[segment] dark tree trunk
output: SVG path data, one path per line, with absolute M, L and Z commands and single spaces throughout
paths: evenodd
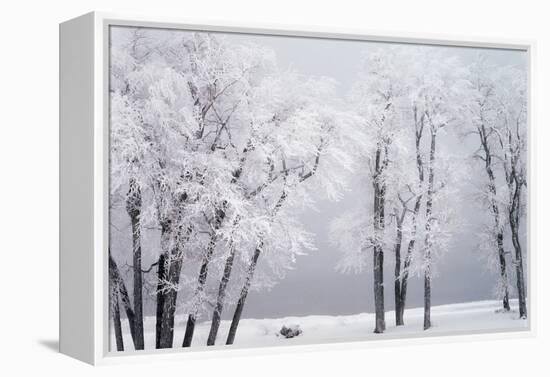
M 208 272 L 208 266 L 213 253 L 216 240 L 215 234 L 213 234 L 209 243 L 206 254 L 203 259 L 199 274 L 198 283 L 197 287 L 194 294 L 196 305 L 199 305 L 200 297 L 205 285 Z M 186 329 L 183 342 L 181 347 L 190 347 L 192 342 L 196 322 L 197 308 L 192 308 L 187 320 Z
M 424 330 L 431 328 L 431 281 L 432 277 L 431 266 L 432 237 L 431 233 L 433 220 L 432 215 L 434 188 L 434 169 L 437 131 L 432 130 L 431 135 L 431 140 L 428 173 L 428 186 L 426 206 L 426 227 L 425 250 L 424 259 L 425 257 L 424 286 Z
M 379 310 L 379 316 L 383 331 L 386 331 L 385 312 L 384 284 L 384 251 L 382 245 L 380 245 L 379 272 L 380 270 L 380 299 L 381 307 Z M 385 208 L 386 188 L 385 183 L 381 186 L 380 215 L 380 219 L 381 233 L 383 236 L 385 225 Z M 386 152 L 386 159 L 387 157 L 387 150 Z
M 161 227 L 161 242 L 163 251 L 159 259 L 158 274 L 157 301 L 156 336 L 156 348 L 172 348 L 173 344 L 175 315 L 178 289 L 181 269 L 183 263 L 181 249 L 192 231 L 188 229 L 187 233 L 183 239 L 180 239 L 181 231 L 177 231 L 176 239 L 173 246 L 170 242 L 172 227 L 169 223 L 164 223 Z
M 143 312 L 143 304 L 142 291 L 143 287 L 142 276 L 142 268 L 141 233 L 140 218 L 142 201 L 141 196 L 141 191 L 139 186 L 134 179 L 130 179 L 129 186 L 129 190 L 127 195 L 126 208 L 131 220 L 133 255 L 133 288 L 134 310 L 135 317 L 134 322 L 134 329 L 136 344 L 135 343 L 136 350 L 144 350 Z
M 227 257 L 222 278 L 219 285 L 216 303 L 212 317 L 211 327 L 209 333 L 207 341 L 208 346 L 214 345 L 216 341 L 217 335 L 221 321 L 221 315 L 223 311 L 226 289 L 230 279 L 236 250 L 231 244 L 229 247 L 230 252 L 228 257 Z M 233 173 L 233 177 L 231 181 L 232 185 L 238 181 L 242 174 L 248 153 L 254 148 L 251 140 L 249 140 L 242 153 L 238 168 Z M 240 218 L 236 218 L 233 224 L 234 227 L 239 223 Z
M 499 231 L 497 234 L 498 256 L 499 256 L 500 272 L 501 277 L 504 288 L 503 296 L 502 301 L 504 311 L 510 311 L 509 297 L 508 284 L 508 279 L 507 275 L 505 253 L 503 243 L 503 231 Z
M 165 255 L 161 254 L 158 261 L 158 267 L 157 276 L 158 282 L 156 294 L 157 299 L 156 302 L 157 305 L 156 310 L 156 335 L 155 346 L 157 349 L 161 348 L 160 344 L 162 321 L 162 316 L 164 305 L 164 283 L 166 278 L 165 273 Z
M 240 294 L 240 296 L 232 320 L 226 343 L 228 345 L 233 344 L 238 326 L 249 290 L 261 251 L 263 247 L 263 242 L 261 239 L 254 253 L 249 266 L 245 282 Z M 287 193 L 284 188 L 272 212 L 272 218 L 274 218 L 282 207 L 287 198 Z M 314 169 L 306 178 L 302 178 L 302 181 L 314 175 L 317 169 Z M 316 160 L 316 167 L 318 163 L 318 157 Z
M 423 329 L 426 330 L 431 327 L 431 277 L 429 272 L 426 272 L 424 276 L 424 320 Z
M 213 234 L 210 241 L 200 269 L 197 287 L 194 294 L 194 298 L 197 305 L 199 304 L 200 298 L 205 285 L 208 272 L 208 266 L 213 253 L 216 240 L 215 234 Z M 192 342 L 196 322 L 197 308 L 192 308 L 187 320 L 186 329 L 183 342 L 181 347 L 190 347 Z
M 124 345 L 122 333 L 121 319 L 120 314 L 118 288 L 112 288 L 111 299 L 113 323 L 114 330 L 115 334 L 115 339 L 117 351 L 124 351 Z
M 498 229 L 496 235 L 499 262 L 500 272 L 500 276 L 503 286 L 504 290 L 502 299 L 503 309 L 506 311 L 510 311 L 509 299 L 508 282 L 506 263 L 504 245 L 504 235 L 503 230 L 500 224 L 499 213 L 497 205 L 495 200 L 493 198 L 493 205 L 492 203 L 494 218 L 495 216 L 495 225 Z M 494 188 L 494 181 L 493 186 Z
M 161 254 L 159 257 L 159 262 L 157 272 L 157 276 L 158 282 L 156 296 L 157 296 L 156 321 L 156 348 L 172 348 L 173 333 L 171 334 L 170 328 L 166 322 L 170 322 L 170 316 L 165 311 L 165 304 L 169 290 L 168 281 L 169 283 L 168 272 L 170 265 L 170 239 L 172 231 L 172 227 L 170 221 L 165 221 L 161 223 Z
M 413 223 L 413 231 L 407 248 L 407 252 L 403 266 L 403 270 L 401 278 L 400 290 L 399 307 L 399 318 L 401 321 L 401 325 L 404 325 L 404 312 L 406 305 L 406 301 L 408 286 L 409 270 L 412 259 L 412 253 L 414 249 L 416 241 L 416 220 L 420 207 L 421 203 L 422 195 L 417 197 L 415 204 L 412 221 Z
M 519 308 L 519 312 L 520 318 L 527 318 L 526 290 L 524 274 L 522 249 L 519 236 L 519 216 L 521 192 L 521 184 L 515 175 L 516 173 L 514 170 L 513 176 L 515 187 L 512 200 L 512 204 L 509 211 L 509 219 L 512 237 L 512 241 L 515 252 L 516 281 L 518 294 Z
M 188 317 L 186 324 L 186 329 L 183 342 L 181 347 L 190 347 L 194 333 L 194 330 L 196 322 L 196 315 L 192 314 L 191 313 Z
M 516 275 L 518 295 L 519 307 L 519 312 L 520 318 L 527 318 L 526 291 L 524 281 L 524 277 L 523 260 L 521 247 L 518 235 L 516 230 L 512 236 L 515 252 Z
M 400 281 L 401 267 L 400 244 L 399 247 L 396 243 L 395 250 L 395 272 L 394 289 L 395 311 L 395 322 L 396 326 L 400 326 L 404 324 L 403 319 L 401 308 L 401 285 Z
M 198 282 L 194 295 L 195 304 L 199 305 L 208 274 L 209 264 L 216 246 L 217 240 L 217 230 L 220 228 L 225 217 L 226 203 L 224 203 L 222 209 L 218 209 L 216 212 L 216 218 L 214 224 L 213 229 L 207 249 L 203 259 L 199 273 Z M 193 339 L 198 307 L 193 307 L 188 317 L 184 339 L 181 347 L 190 347 Z
M 234 246 L 230 245 L 230 253 L 226 261 L 221 281 L 219 287 L 218 291 L 218 295 L 215 308 L 213 314 L 211 326 L 209 334 L 207 341 L 208 346 L 214 345 L 216 341 L 217 335 L 221 321 L 221 316 L 223 309 L 225 297 L 226 290 L 231 274 L 236 250 Z
M 403 266 L 403 270 L 400 284 L 399 297 L 399 307 L 395 310 L 399 312 L 398 317 L 400 321 L 400 325 L 404 325 L 404 313 L 406 305 L 406 301 L 408 286 L 408 281 L 410 264 L 412 259 L 412 251 L 414 250 L 415 240 L 410 240 L 408 246 L 407 251 L 407 255 L 404 262 Z
M 508 282 L 506 264 L 505 253 L 503 243 L 503 227 L 500 220 L 500 211 L 496 199 L 496 189 L 495 178 L 492 166 L 492 156 L 486 129 L 483 123 L 478 127 L 478 133 L 480 138 L 480 142 L 484 152 L 485 169 L 489 180 L 488 187 L 490 198 L 490 204 L 493 214 L 495 226 L 495 236 L 497 243 L 497 249 L 500 268 L 500 276 L 504 289 L 502 300 L 504 311 L 510 311 L 509 301 Z
M 245 303 L 254 274 L 257 263 L 259 257 L 261 252 L 261 248 L 263 244 L 261 243 L 259 247 L 255 251 L 252 258 L 248 271 L 244 285 L 241 291 L 240 295 L 234 314 L 230 327 L 227 339 L 226 344 L 229 345 L 233 344 L 236 334 L 237 329 L 244 307 Z
M 113 288 L 117 290 L 125 311 L 128 321 L 130 331 L 133 342 L 135 348 L 136 342 L 134 328 L 135 330 L 134 321 L 135 317 L 126 286 L 121 276 L 116 263 L 110 254 L 110 249 L 109 251 L 109 269 L 110 281 Z
M 402 326 L 404 323 L 404 312 L 406 305 L 406 301 L 408 285 L 409 271 L 410 265 L 412 261 L 412 254 L 415 247 L 417 231 L 417 220 L 421 205 L 423 196 L 422 191 L 422 187 L 424 180 L 424 167 L 420 148 L 424 126 L 424 116 L 423 114 L 419 120 L 416 106 L 413 111 L 415 126 L 415 136 L 416 164 L 419 181 L 419 188 L 420 192 L 416 194 L 415 203 L 411 221 L 412 225 L 412 229 L 411 238 L 409 242 L 401 276 L 400 287 L 399 291 L 400 295 L 399 300 L 399 309 L 396 308 L 396 315 Z
M 384 304 L 383 300 L 384 296 L 383 289 L 383 277 L 382 270 L 381 266 L 383 262 L 382 255 L 382 251 L 380 246 L 375 246 L 373 257 L 374 271 L 374 289 L 375 311 L 375 326 L 374 333 L 383 333 L 385 325 L 384 322 Z
M 167 290 L 163 298 L 163 305 L 160 330 L 161 330 L 161 335 L 159 341 L 159 348 L 172 348 L 173 344 L 174 332 L 175 315 L 178 291 L 176 287 L 179 285 L 179 281 L 182 264 L 181 258 L 179 256 L 170 262 L 167 268 L 166 276 L 167 280 L 170 284 L 171 288 Z
M 376 151 L 375 166 L 375 175 L 373 180 L 374 192 L 374 223 L 375 243 L 373 253 L 373 267 L 374 289 L 375 311 L 375 333 L 382 333 L 385 329 L 384 289 L 384 278 L 383 273 L 384 255 L 381 238 L 382 238 L 385 226 L 385 219 L 384 215 L 385 203 L 385 184 L 381 176 L 387 162 L 387 153 L 380 145 Z M 381 155 L 385 152 L 385 158 Z
M 403 319 L 403 310 L 401 310 L 401 285 L 402 263 L 401 258 L 402 236 L 402 227 L 405 217 L 407 209 L 406 207 L 406 203 L 402 203 L 403 207 L 401 215 L 397 218 L 396 223 L 397 228 L 396 235 L 396 239 L 394 248 L 395 258 L 394 283 L 395 314 L 395 318 L 396 326 L 400 326 L 404 324 Z

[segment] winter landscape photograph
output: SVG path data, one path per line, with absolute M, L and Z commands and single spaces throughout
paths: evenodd
M 520 331 L 529 329 L 528 118 L 528 53 L 523 50 L 448 46 L 118 26 L 109 27 L 109 346 L 111 353 L 144 350 L 283 346 L 444 335 Z

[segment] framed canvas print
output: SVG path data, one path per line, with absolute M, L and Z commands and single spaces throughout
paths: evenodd
M 274 351 L 280 347 L 315 346 L 344 343 L 365 345 L 374 340 L 399 342 L 404 339 L 479 334 L 529 334 L 532 330 L 530 287 L 533 251 L 530 245 L 530 117 L 531 43 L 470 41 L 336 31 L 247 28 L 240 25 L 202 25 L 90 13 L 60 25 L 60 203 L 61 230 L 60 269 L 60 347 L 62 352 L 93 364 L 142 357 L 180 357 L 196 350 L 204 353 Z

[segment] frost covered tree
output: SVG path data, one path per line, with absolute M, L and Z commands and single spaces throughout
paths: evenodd
M 520 317 L 526 317 L 526 301 L 520 228 L 519 224 L 524 213 L 525 199 L 523 189 L 526 185 L 526 99 L 525 95 L 526 77 L 517 68 L 505 67 L 499 69 L 488 62 L 486 56 L 480 54 L 469 68 L 469 77 L 470 93 L 469 100 L 465 100 L 468 110 L 468 121 L 479 140 L 479 148 L 473 156 L 483 164 L 488 183 L 483 187 L 481 196 L 483 201 L 491 211 L 493 224 L 480 234 L 482 250 L 489 252 L 490 269 L 494 263 L 499 274 L 498 292 L 503 304 L 503 310 L 510 311 L 509 296 L 510 278 L 507 257 L 506 244 L 510 241 L 514 250 L 511 262 L 516 278 L 516 288 L 519 300 Z
M 267 198 L 263 195 L 273 186 L 277 185 L 277 181 L 287 177 L 294 168 L 289 168 L 285 166 L 279 168 L 279 156 L 277 151 L 287 147 L 291 139 L 287 137 L 277 138 L 277 131 L 283 130 L 287 132 L 287 120 L 303 110 L 294 102 L 298 99 L 293 95 L 299 85 L 299 78 L 292 74 L 293 85 L 289 86 L 290 81 L 282 72 L 277 75 L 272 75 L 278 79 L 268 78 L 260 80 L 257 86 L 250 90 L 246 102 L 249 119 L 247 123 L 250 129 L 248 138 L 244 146 L 239 166 L 235 172 L 232 184 L 237 185 L 242 194 L 243 199 L 250 204 L 249 211 L 246 215 L 246 219 L 264 215 L 266 211 L 252 214 L 253 210 L 261 207 L 264 202 L 258 202 L 258 197 L 265 202 Z M 243 215 L 234 219 L 230 228 L 227 245 L 229 250 L 218 289 L 215 307 L 212 317 L 212 324 L 207 342 L 209 346 L 215 343 L 226 298 L 226 292 L 233 269 L 237 249 L 249 246 L 241 242 L 245 239 L 256 237 L 256 231 L 243 226 Z M 292 87 L 292 91 L 283 89 L 283 82 L 285 88 Z M 250 179 L 256 175 L 257 179 Z
M 119 49 L 113 48 L 113 53 L 116 57 L 111 68 L 112 75 L 111 84 L 111 137 L 112 143 L 111 166 L 111 174 L 114 178 L 111 182 L 111 191 L 113 195 L 120 191 L 127 190 L 126 209 L 131 219 L 132 240 L 134 252 L 134 259 L 135 292 L 138 296 L 143 286 L 138 283 L 138 278 L 141 274 L 141 264 L 135 263 L 141 259 L 137 252 L 141 251 L 139 244 L 139 227 L 145 222 L 143 210 L 147 204 L 149 213 L 153 212 L 154 201 L 143 203 L 144 189 L 152 189 L 154 180 L 159 180 L 160 173 L 155 177 L 149 173 L 149 167 L 155 162 L 155 156 L 148 147 L 154 147 L 155 137 L 154 130 L 147 121 L 147 109 L 151 102 L 151 94 L 145 85 L 151 84 L 151 80 L 146 80 L 147 76 L 146 67 L 155 63 L 147 65 L 143 62 L 135 61 L 131 55 L 134 45 L 134 41 L 130 40 L 127 45 Z M 163 296 L 165 292 L 159 292 L 159 296 Z
M 417 234 L 417 229 L 418 216 L 422 199 L 423 190 L 422 181 L 422 166 L 420 163 L 418 171 L 421 177 L 416 177 L 417 171 L 415 165 L 423 160 L 417 160 L 407 152 L 398 157 L 408 162 L 413 161 L 413 163 L 404 163 L 400 164 L 402 173 L 394 175 L 395 180 L 390 184 L 395 187 L 390 197 L 389 202 L 392 209 L 391 215 L 392 219 L 390 226 L 393 225 L 395 232 L 393 247 L 395 260 L 394 269 L 394 287 L 395 321 L 396 326 L 404 325 L 404 313 L 406 302 L 408 283 L 409 276 L 411 272 Z
M 337 199 L 344 188 L 345 181 L 335 168 L 342 172 L 351 170 L 352 159 L 345 149 L 351 142 L 360 142 L 350 127 L 355 119 L 333 107 L 334 90 L 331 82 L 324 80 L 306 80 L 294 74 L 278 76 L 277 80 L 269 79 L 266 84 L 269 89 L 262 87 L 257 95 L 269 95 L 270 101 L 256 100 L 256 104 L 265 104 L 256 108 L 255 119 L 260 122 L 256 137 L 263 142 L 256 145 L 254 157 L 261 161 L 251 159 L 246 167 L 248 175 L 259 178 L 245 190 L 245 197 L 252 201 L 253 207 L 262 209 L 251 238 L 254 242 L 239 248 L 252 251 L 245 269 L 245 277 L 237 301 L 226 344 L 233 343 L 242 312 L 251 286 L 257 280 L 255 276 L 260 255 L 265 255 L 272 267 L 278 268 L 272 262 L 275 257 L 283 257 L 283 261 L 293 261 L 295 256 L 312 248 L 310 237 L 300 226 L 291 211 L 285 211 L 285 206 L 311 202 L 309 182 L 315 182 L 318 191 L 314 195 L 326 195 L 332 199 Z M 219 321 L 236 249 L 233 243 L 222 277 L 208 341 L 209 346 L 214 344 L 219 326 Z M 265 103 L 272 103 L 268 108 Z
M 231 135 L 227 128 L 228 108 L 233 105 L 234 92 L 241 77 L 243 59 L 235 59 L 232 52 L 220 48 L 219 44 L 207 34 L 188 34 L 178 38 L 159 38 L 152 30 L 146 34 L 150 42 L 148 62 L 135 62 L 128 58 L 131 44 L 115 45 L 116 62 L 122 65 L 130 60 L 129 64 L 111 70 L 123 79 L 114 76 L 111 102 L 113 143 L 112 176 L 124 177 L 127 170 L 133 169 L 132 177 L 138 177 L 142 210 L 140 214 L 141 222 L 158 227 L 160 232 L 160 247 L 158 268 L 156 348 L 172 347 L 175 314 L 182 264 L 185 259 L 193 260 L 202 258 L 204 252 L 208 253 L 208 237 L 203 236 L 219 216 L 224 201 L 233 200 L 224 184 L 230 180 L 234 165 L 225 150 L 230 143 L 225 135 Z M 125 183 L 114 180 L 112 187 L 113 194 L 120 190 Z M 139 159 L 124 158 L 127 155 L 138 155 Z M 195 46 L 197 51 L 190 53 Z
M 263 49 L 243 48 L 231 48 L 211 38 L 207 44 L 208 50 L 204 51 L 204 43 L 195 43 L 185 51 L 192 57 L 192 76 L 194 80 L 203 77 L 202 87 L 197 86 L 196 82 L 190 85 L 196 106 L 201 106 L 201 119 L 211 130 L 200 129 L 201 138 L 213 137 L 207 144 L 211 151 L 220 155 L 228 163 L 224 184 L 220 193 L 220 202 L 215 206 L 212 216 L 206 216 L 209 229 L 209 238 L 206 249 L 203 255 L 190 313 L 188 317 L 183 343 L 184 347 L 190 346 L 193 338 L 198 308 L 200 307 L 210 265 L 223 228 L 235 218 L 245 216 L 238 211 L 243 210 L 244 200 L 238 186 L 244 163 L 251 149 L 250 138 L 249 104 L 251 100 L 249 93 L 256 84 L 256 78 L 273 65 L 271 53 Z M 209 68 L 205 69 L 207 63 Z
M 507 190 L 506 213 L 511 235 L 511 239 L 514 251 L 514 264 L 516 275 L 516 283 L 519 305 L 519 314 L 521 318 L 527 318 L 527 296 L 525 282 L 525 273 L 523 265 L 523 251 L 520 230 L 520 222 L 525 213 L 526 195 L 524 189 L 527 185 L 527 167 L 526 163 L 527 137 L 527 78 L 523 72 L 515 68 L 506 68 L 500 72 L 498 81 L 497 104 L 497 123 L 495 130 L 498 137 L 499 155 L 501 160 L 505 178 L 505 185 Z
M 401 61 L 414 62 L 405 67 L 400 65 L 403 92 L 400 107 L 402 113 L 400 121 L 402 129 L 398 142 L 400 146 L 396 151 L 390 185 L 392 192 L 390 196 L 393 208 L 392 214 L 395 225 L 395 240 L 393 245 L 395 258 L 394 275 L 394 286 L 395 320 L 396 326 L 404 325 L 404 314 L 408 289 L 409 276 L 414 273 L 415 267 L 413 263 L 419 231 L 418 231 L 420 211 L 426 189 L 424 175 L 424 163 L 423 138 L 426 127 L 426 116 L 419 101 L 423 83 L 418 74 L 423 68 L 423 60 L 425 56 L 419 51 L 404 48 L 400 50 Z M 407 245 L 403 259 L 402 254 L 403 244 Z
M 437 145 L 438 135 L 456 123 L 463 106 L 461 99 L 465 89 L 464 73 L 457 64 L 456 58 L 433 58 L 438 55 L 431 48 L 425 53 L 432 55 L 424 60 L 424 66 L 419 75 L 419 89 L 417 93 L 417 103 L 425 118 L 429 139 L 428 155 L 426 165 L 427 179 L 425 213 L 425 222 L 422 269 L 424 273 L 424 330 L 431 328 L 431 292 L 432 286 L 434 253 L 445 250 L 447 245 L 446 226 L 450 222 L 449 209 L 443 206 L 437 206 L 445 195 L 445 189 L 447 184 L 445 175 L 441 177 L 436 177 L 438 160 L 443 160 L 443 156 L 437 157 Z M 445 161 L 441 161 L 446 169 Z M 446 175 L 451 174 L 448 169 Z
M 482 236 L 482 249 L 487 249 L 491 256 L 490 261 L 497 260 L 499 276 L 498 291 L 502 300 L 503 310 L 510 311 L 508 283 L 508 274 L 505 247 L 505 219 L 503 215 L 504 210 L 500 196 L 502 189 L 498 175 L 501 170 L 499 166 L 497 125 L 499 108 L 497 97 L 498 87 L 496 68 L 490 65 L 484 55 L 479 55 L 476 60 L 469 68 L 469 80 L 471 95 L 466 105 L 473 134 L 479 138 L 479 147 L 473 156 L 482 163 L 488 180 L 482 191 L 482 199 L 492 213 L 493 224 Z M 496 258 L 492 257 L 496 250 Z
M 143 304 L 143 289 L 141 223 L 142 201 L 141 185 L 144 184 L 140 171 L 143 161 L 143 147 L 144 139 L 142 119 L 132 109 L 139 108 L 142 98 L 131 87 L 131 76 L 136 73 L 136 67 L 145 64 L 151 55 L 151 47 L 145 31 L 139 28 L 131 31 L 128 35 L 124 51 L 114 49 L 115 58 L 111 68 L 111 85 L 110 89 L 112 97 L 113 115 L 111 119 L 112 131 L 112 170 L 116 173 L 113 191 L 127 187 L 124 200 L 127 213 L 130 218 L 132 239 L 133 300 L 135 347 L 138 351 L 144 349 Z M 129 145 L 128 140 L 134 141 L 135 145 Z
M 407 46 L 386 50 L 382 55 L 370 50 L 365 61 L 367 69 L 353 90 L 354 103 L 364 121 L 364 131 L 373 144 L 363 151 L 362 159 L 371 173 L 363 178 L 372 185 L 373 204 L 363 203 L 363 210 L 356 210 L 335 220 L 332 225 L 333 239 L 344 255 L 338 267 L 344 271 L 364 269 L 369 249 L 373 251 L 374 298 L 376 315 L 375 332 L 383 332 L 385 325 L 384 315 L 383 262 L 385 250 L 393 250 L 395 255 L 394 276 L 394 290 L 396 325 L 402 325 L 407 293 L 409 274 L 422 274 L 425 284 L 425 328 L 430 326 L 432 263 L 446 250 L 455 223 L 447 203 L 451 199 L 449 183 L 459 172 L 448 157 L 436 155 L 438 134 L 455 122 L 460 104 L 459 99 L 463 84 L 454 60 L 432 58 L 437 52 L 432 48 Z M 402 256 L 403 243 L 407 246 Z
M 414 167 L 408 167 L 404 164 L 405 171 L 401 172 L 400 176 L 406 187 L 406 193 L 398 193 L 398 206 L 400 215 L 396 214 L 396 229 L 394 285 L 396 326 L 404 325 L 404 314 L 408 289 L 408 281 L 412 271 L 412 265 L 418 234 L 418 227 L 420 211 L 425 191 L 424 166 L 424 158 L 422 150 L 422 143 L 426 120 L 425 115 L 420 109 L 413 91 L 410 97 L 410 103 L 406 110 L 412 112 L 412 119 L 408 121 L 414 126 L 414 133 L 412 138 L 414 145 L 414 157 L 404 157 L 404 161 L 414 161 Z M 401 262 L 401 246 L 404 234 L 407 235 L 408 241 L 404 260 Z
M 111 101 L 113 145 L 112 170 L 113 180 L 111 190 L 113 198 L 126 198 L 127 213 L 139 219 L 140 225 L 158 229 L 160 242 L 158 261 L 151 266 L 158 265 L 156 297 L 157 314 L 156 348 L 172 347 L 178 291 L 193 292 L 184 307 L 188 314 L 183 346 L 191 346 L 197 317 L 213 299 L 207 290 L 208 272 L 231 268 L 234 259 L 230 257 L 239 248 L 240 269 L 251 285 L 254 268 L 249 268 L 248 263 L 256 250 L 264 250 L 269 268 L 278 276 L 292 265 L 295 255 L 311 247 L 310 238 L 292 215 L 275 216 L 289 195 L 307 201 L 308 193 L 298 194 L 297 185 L 318 174 L 320 156 L 330 152 L 329 161 L 340 163 L 340 168 L 346 168 L 346 155 L 333 148 L 334 116 L 339 115 L 339 125 L 346 121 L 346 115 L 328 110 L 327 103 L 334 97 L 330 80 L 313 80 L 276 71 L 272 52 L 253 46 L 231 45 L 218 36 L 202 33 L 188 33 L 167 37 L 153 30 L 140 32 L 139 40 L 146 59 L 138 61 L 133 57 L 135 34 L 130 32 L 125 41 L 113 46 L 114 58 Z M 329 195 L 335 196 L 343 187 L 338 174 L 330 173 L 316 183 Z M 180 281 L 183 263 L 198 265 L 197 280 Z M 284 180 L 285 193 L 280 205 L 276 205 Z M 219 290 L 220 304 L 226 299 L 223 286 Z M 218 305 L 214 317 L 221 313 L 222 305 Z M 227 272 L 221 282 L 230 280 Z
M 403 125 L 402 118 L 401 103 L 407 92 L 404 71 L 400 71 L 403 51 L 396 47 L 386 51 L 370 51 L 365 54 L 362 64 L 362 71 L 351 93 L 351 102 L 361 121 L 360 128 L 370 142 L 368 147 L 358 151 L 363 165 L 359 169 L 372 187 L 372 204 L 362 204 L 367 207 L 358 216 L 363 219 L 362 224 L 363 230 L 358 230 L 355 235 L 359 240 L 353 240 L 351 245 L 346 243 L 344 237 L 336 242 L 344 251 L 345 255 L 341 268 L 361 270 L 365 262 L 354 258 L 363 259 L 363 253 L 372 248 L 373 262 L 375 317 L 376 316 L 374 333 L 382 333 L 385 329 L 384 280 L 384 251 L 393 241 L 388 240 L 386 204 L 388 200 L 388 183 L 392 175 L 398 170 L 392 163 L 395 156 L 391 155 L 402 146 L 399 140 Z M 354 233 L 352 224 L 346 224 L 349 217 L 345 216 L 334 223 L 334 228 L 349 233 Z M 398 241 L 395 249 L 399 258 L 401 240 Z M 404 216 L 397 215 L 397 221 L 404 220 Z

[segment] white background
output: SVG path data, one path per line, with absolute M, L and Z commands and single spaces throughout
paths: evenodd
M 544 275 L 542 267 L 550 263 L 543 237 L 548 230 L 545 215 L 548 211 L 548 166 L 549 160 L 547 107 L 549 103 L 550 29 L 544 1 L 447 1 L 410 0 L 360 1 L 334 0 L 329 2 L 288 0 L 218 0 L 132 0 L 30 1 L 21 0 L 10 2 L 4 1 L 1 6 L 0 37 L 0 222 L 0 375 L 53 374 L 76 376 L 98 375 L 197 376 L 305 375 L 310 376 L 385 375 L 460 376 L 464 375 L 533 376 L 548 373 L 547 360 L 550 348 L 548 274 Z M 179 17 L 201 21 L 227 21 L 354 28 L 382 32 L 408 32 L 467 37 L 520 38 L 537 41 L 534 98 L 537 108 L 534 119 L 536 158 L 531 185 L 537 192 L 533 208 L 536 212 L 533 239 L 536 255 L 536 290 L 531 290 L 530 296 L 535 302 L 537 337 L 522 339 L 441 342 L 431 341 L 416 345 L 403 345 L 302 353 L 294 350 L 287 354 L 193 360 L 181 362 L 138 364 L 124 366 L 93 368 L 54 352 L 57 346 L 58 312 L 58 23 L 92 10 L 112 11 L 131 14 Z

